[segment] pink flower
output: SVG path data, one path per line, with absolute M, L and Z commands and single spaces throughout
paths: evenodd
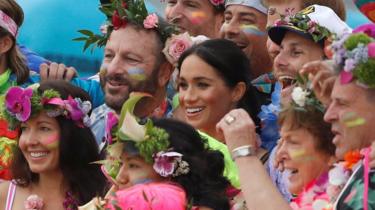
M 28 197 L 24 203 L 24 206 L 26 210 L 40 210 L 43 208 L 44 202 L 43 204 L 43 199 L 38 196 L 34 194 Z
M 17 120 L 21 121 L 22 122 L 26 121 L 30 116 L 31 112 L 31 98 L 33 91 L 31 88 L 24 89 L 16 86 L 11 88 L 7 91 L 5 98 L 5 105 L 9 113 L 17 118 Z
M 168 176 L 172 175 L 177 165 L 177 161 L 180 160 L 181 160 L 182 154 L 175 152 L 167 152 L 161 151 L 156 154 L 154 158 L 154 162 L 153 167 L 155 171 L 159 174 L 164 177 L 168 177 Z
M 186 31 L 185 33 L 177 35 L 172 35 L 172 37 L 167 40 L 165 48 L 164 47 L 163 52 L 170 63 L 175 65 L 183 52 L 190 48 L 193 44 L 192 40 L 190 36 Z
M 222 4 L 224 4 L 225 0 L 210 0 L 213 5 L 218 6 Z
M 113 127 L 114 126 L 118 123 L 118 119 L 115 113 L 111 112 L 110 111 L 107 115 L 107 121 L 105 129 L 106 137 L 106 141 L 107 139 L 108 144 L 112 144 L 112 133 L 111 131 Z
M 368 56 L 371 58 L 375 58 L 375 42 L 371 42 L 373 43 L 369 43 L 367 46 L 368 50 Z
M 341 71 L 340 76 L 340 80 L 341 84 L 347 84 L 351 82 L 353 80 L 354 76 L 352 73 L 352 72 Z
M 143 23 L 144 27 L 144 28 L 148 29 L 157 28 L 158 26 L 158 16 L 154 13 L 149 15 L 148 15 L 144 21 Z

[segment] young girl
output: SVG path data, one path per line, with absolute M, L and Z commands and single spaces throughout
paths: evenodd
M 5 95 L 3 114 L 13 127 L 19 125 L 21 129 L 19 137 L 18 146 L 15 150 L 11 171 L 14 178 L 12 182 L 8 182 L 0 184 L 0 205 L 7 210 L 16 209 L 74 209 L 104 191 L 105 179 L 102 175 L 98 166 L 90 163 L 99 160 L 98 149 L 93 135 L 88 127 L 87 115 L 92 108 L 87 93 L 82 90 L 63 81 L 43 82 L 38 87 L 24 89 L 19 87 L 11 87 Z

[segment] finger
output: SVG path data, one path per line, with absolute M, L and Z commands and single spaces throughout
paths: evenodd
M 63 64 L 59 64 L 58 66 L 58 70 L 56 76 L 55 80 L 56 79 L 63 80 L 67 70 L 65 65 Z
M 74 67 L 69 67 L 68 69 L 67 67 L 64 78 L 67 82 L 68 81 L 72 80 L 72 78 L 76 76 L 76 71 Z
M 58 69 L 59 65 L 56 63 L 54 62 L 50 64 L 49 71 L 48 79 L 57 79 Z
M 45 63 L 42 63 L 39 68 L 40 79 L 42 80 L 42 81 L 47 79 L 48 77 L 48 73 L 49 65 Z
M 304 65 L 300 71 L 301 74 L 313 74 L 313 76 L 317 72 L 322 68 L 322 64 L 321 61 L 313 61 L 311 62 L 310 62 Z
M 335 77 L 331 77 L 327 79 L 326 79 L 323 84 L 321 90 L 322 88 L 321 92 L 322 96 L 326 96 L 330 97 L 334 84 L 336 78 Z

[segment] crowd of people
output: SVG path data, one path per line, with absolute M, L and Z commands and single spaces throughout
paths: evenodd
M 352 29 L 346 23 L 345 2 L 339 0 L 165 0 L 165 16 L 147 12 L 144 0 L 101 0 L 97 2 L 107 19 L 100 28 L 101 34 L 80 30 L 82 36 L 74 40 L 84 42 L 84 49 L 104 47 L 104 55 L 100 71 L 88 79 L 79 78 L 75 68 L 47 61 L 23 46 L 21 51 L 17 41 L 17 34 L 25 17 L 21 8 L 15 0 L 0 0 L 0 208 L 33 210 L 158 209 L 266 210 L 270 209 L 317 210 L 375 209 L 375 133 L 371 128 L 375 120 L 375 66 L 375 24 L 369 23 Z M 375 2 L 361 1 L 362 8 L 371 19 L 371 8 L 375 8 Z M 37 73 L 27 65 L 32 59 L 41 62 Z

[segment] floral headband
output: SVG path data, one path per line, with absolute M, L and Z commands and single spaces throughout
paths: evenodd
M 297 75 L 297 85 L 293 90 L 291 95 L 292 97 L 291 105 L 295 110 L 300 111 L 306 111 L 306 107 L 308 106 L 313 107 L 317 110 L 323 113 L 325 112 L 325 108 L 321 102 L 317 99 L 314 93 L 310 88 L 310 83 L 307 78 L 307 76 L 305 76 Z
M 80 37 L 73 40 L 78 41 L 85 41 L 84 48 L 84 52 L 92 44 L 92 51 L 96 47 L 101 47 L 105 45 L 113 30 L 117 30 L 122 27 L 126 27 L 127 24 L 130 23 L 141 26 L 146 29 L 150 29 L 155 30 L 160 34 L 164 42 L 172 34 L 177 32 L 175 27 L 164 24 L 156 14 L 148 14 L 148 12 L 145 5 L 144 0 L 113 0 L 109 3 L 101 4 L 100 11 L 102 12 L 107 16 L 107 20 L 105 24 L 100 27 L 101 35 L 95 34 L 88 30 L 79 30 L 80 33 L 84 35 L 84 37 Z
M 119 159 L 126 144 L 130 142 L 134 144 L 140 155 L 144 158 L 146 162 L 153 163 L 154 170 L 163 177 L 173 177 L 189 173 L 189 165 L 186 161 L 182 160 L 183 155 L 173 151 L 173 148 L 170 148 L 169 135 L 164 129 L 154 126 L 151 120 L 149 118 L 144 125 L 139 124 L 136 118 L 133 114 L 134 108 L 137 102 L 144 97 L 151 97 L 150 95 L 143 93 L 131 93 L 129 98 L 123 105 L 119 119 L 113 114 L 109 113 L 106 128 L 106 138 L 109 144 L 107 151 L 109 157 L 106 161 L 102 162 L 107 173 L 113 178 L 115 178 L 119 169 Z
M 72 98 L 70 95 L 67 100 L 61 99 L 60 94 L 56 91 L 51 89 L 47 90 L 40 94 L 37 90 L 30 87 L 25 89 L 16 86 L 10 88 L 5 95 L 5 107 L 4 116 L 9 122 L 11 127 L 16 127 L 20 122 L 24 122 L 37 114 L 43 109 L 49 117 L 63 116 L 75 122 L 79 127 L 90 126 L 90 119 L 88 114 L 91 109 L 91 105 L 90 101 L 84 101 L 82 102 L 80 98 Z
M 182 54 L 185 51 L 194 45 L 198 44 L 204 41 L 209 40 L 209 38 L 203 35 L 195 36 L 190 36 L 188 32 L 184 32 L 186 33 L 178 34 L 179 35 L 174 34 L 169 38 L 167 39 L 163 52 L 168 61 L 175 66 L 177 66 L 177 63 L 179 58 Z
M 18 27 L 14 20 L 2 11 L 0 9 L 0 26 L 4 28 L 14 36 L 12 37 L 16 37 L 18 32 Z
M 357 83 L 368 88 L 375 88 L 375 24 L 367 24 L 361 26 L 354 30 L 352 34 L 346 34 L 336 40 L 332 43 L 331 47 L 333 54 L 333 58 L 340 76 L 340 80 L 342 84 L 347 84 L 356 79 Z
M 275 26 L 284 26 L 296 31 L 300 31 L 301 32 L 310 34 L 314 41 L 315 42 L 319 42 L 322 40 L 331 36 L 331 33 L 327 28 L 320 25 L 316 22 L 310 19 L 310 18 L 307 14 L 310 12 L 308 8 L 299 12 L 295 14 L 293 14 L 293 9 L 287 8 L 285 12 L 285 14 L 280 14 L 280 18 L 279 20 L 275 22 Z

